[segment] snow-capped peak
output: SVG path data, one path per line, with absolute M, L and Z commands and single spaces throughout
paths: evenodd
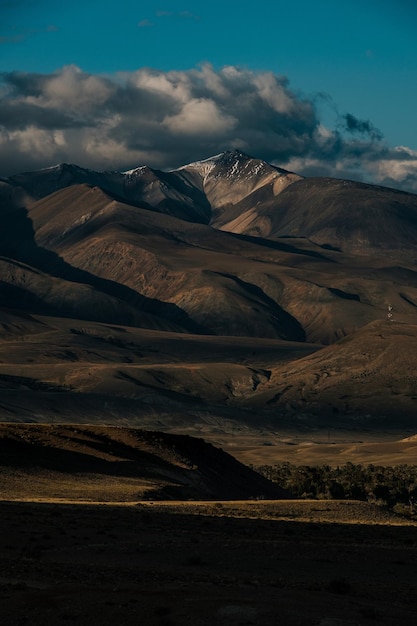
M 121 172 L 121 174 L 128 176 L 141 175 L 144 171 L 144 170 L 148 169 L 147 166 L 143 165 L 145 166 L 139 166 L 139 167 L 124 171 Z
M 193 170 L 199 173 L 204 180 L 206 178 L 217 164 L 223 157 L 225 153 L 219 153 L 217 155 L 182 166 L 172 171 Z

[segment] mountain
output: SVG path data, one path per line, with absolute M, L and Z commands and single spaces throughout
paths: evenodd
M 222 225 L 224 229 L 247 234 L 258 234 L 272 238 L 284 236 L 299 237 L 307 237 L 320 245 L 332 246 L 342 250 L 362 254 L 385 254 L 389 251 L 413 250 L 417 242 L 417 197 L 413 194 L 391 189 L 351 181 L 326 178 L 310 178 L 297 181 L 283 190 L 272 204 L 268 204 L 259 208 L 256 218 L 248 225 L 241 226 L 244 216 L 237 221 Z
M 125 172 L 98 172 L 65 164 L 0 180 L 0 383 L 4 399 L 0 416 L 29 419 L 31 407 L 38 403 L 38 414 L 50 418 L 54 409 L 65 421 L 81 412 L 103 420 L 104 408 L 116 398 L 112 417 L 144 420 L 151 405 L 159 417 L 173 410 L 181 423 L 202 422 L 201 411 L 247 421 L 253 428 L 252 410 L 264 416 L 324 413 L 338 417 L 376 414 L 389 405 L 411 420 L 413 392 L 408 385 L 392 395 L 387 380 L 407 377 L 406 364 L 397 360 L 393 372 L 372 364 L 372 386 L 355 396 L 356 383 L 350 388 L 346 372 L 368 340 L 374 345 L 378 364 L 399 345 L 413 345 L 417 299 L 415 244 L 417 240 L 417 196 L 391 189 L 329 178 L 305 178 L 234 150 L 166 172 L 144 166 Z M 379 353 L 374 329 L 380 324 L 392 347 Z M 325 375 L 327 371 L 343 371 L 343 376 Z M 393 309 L 394 323 L 387 317 L 389 305 Z
M 134 206 L 169 215 L 189 222 L 207 224 L 215 228 L 239 234 L 272 238 L 286 237 L 307 238 L 319 245 L 365 254 L 369 251 L 373 255 L 377 251 L 412 249 L 417 239 L 417 195 L 405 192 L 352 181 L 327 178 L 305 178 L 235 150 L 165 172 L 143 166 L 124 172 L 99 172 L 64 163 L 50 168 L 13 176 L 0 182 L 0 196 L 3 204 L 26 204 L 46 197 L 57 191 L 76 185 L 84 184 L 99 188 L 116 200 Z

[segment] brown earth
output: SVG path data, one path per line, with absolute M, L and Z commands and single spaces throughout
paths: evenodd
M 99 423 L 181 431 L 200 436 L 219 434 L 266 435 L 275 441 L 290 431 L 294 437 L 305 431 L 352 431 L 352 441 L 360 440 L 359 432 L 390 433 L 391 442 L 416 433 L 415 411 L 417 391 L 414 373 L 417 327 L 411 324 L 384 321 L 373 322 L 330 346 L 250 337 L 224 337 L 186 334 L 106 324 L 96 322 L 36 315 L 4 310 L 0 314 L 0 421 Z
M 417 550 L 415 523 L 368 503 L 351 501 L 233 500 L 237 495 L 259 489 L 262 480 L 220 451 L 192 438 L 126 429 L 84 426 L 1 424 L 0 431 L 1 484 L 0 497 L 0 607 L 4 626 L 78 623 L 82 626 L 92 623 L 161 626 L 190 624 L 232 626 L 251 624 L 257 626 L 347 626 L 380 623 L 390 626 L 414 624 L 416 607 L 414 573 Z M 217 493 L 223 500 L 178 501 L 172 498 L 204 497 Z
M 2 622 L 5 626 L 77 623 L 81 626 L 93 623 L 160 626 L 182 626 L 186 624 L 232 626 L 244 625 L 267 626 L 364 626 L 380 623 L 389 626 L 414 626 L 417 607 L 415 591 L 416 527 L 397 518 L 390 518 L 371 505 L 348 502 L 263 502 L 221 503 L 141 503 L 122 506 L 47 502 L 0 502 L 0 600 Z

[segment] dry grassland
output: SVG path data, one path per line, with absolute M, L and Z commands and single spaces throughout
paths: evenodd
M 366 502 L 342 501 L 251 500 L 159 501 L 149 499 L 158 489 L 179 478 L 178 466 L 187 466 L 187 458 L 172 446 L 173 437 L 151 438 L 124 428 L 3 425 L 3 435 L 9 437 L 8 464 L 3 446 L 0 503 L 0 593 L 1 621 L 5 626 L 86 625 L 207 626 L 331 626 L 414 625 L 417 606 L 415 590 L 415 566 L 417 555 L 417 524 Z M 144 476 L 151 466 L 149 457 L 141 475 L 136 465 L 135 475 L 120 471 L 135 446 L 142 448 L 153 444 L 153 475 Z M 12 434 L 16 441 L 25 437 L 33 448 L 32 456 L 12 456 Z M 78 459 L 77 467 L 56 470 L 63 459 Z M 83 457 L 65 455 L 78 449 Z M 169 459 L 169 474 L 162 458 Z M 150 478 L 155 484 L 150 493 Z

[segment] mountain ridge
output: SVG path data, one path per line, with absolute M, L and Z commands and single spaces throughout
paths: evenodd
M 13 177 L 0 183 L 0 311 L 6 320 L 0 332 L 0 384 L 7 397 L 0 415 L 16 414 L 16 401 L 26 416 L 31 400 L 50 416 L 49 402 L 63 415 L 63 397 L 72 410 L 102 413 L 110 398 L 115 398 L 114 416 L 155 405 L 157 412 L 183 409 L 187 415 L 204 410 L 224 415 L 253 410 L 271 419 L 272 414 L 327 414 L 330 406 L 336 415 L 363 416 L 399 404 L 399 412 L 410 418 L 414 394 L 413 385 L 400 383 L 407 375 L 400 360 L 395 360 L 397 387 L 387 386 L 388 370 L 377 365 L 399 345 L 412 345 L 417 304 L 417 276 L 415 250 L 417 239 L 417 196 L 385 188 L 330 178 L 303 178 L 237 151 L 220 154 L 167 172 L 142 166 L 125 172 L 96 172 L 68 164 Z M 382 324 L 392 339 L 371 365 L 374 378 L 369 399 L 352 400 L 356 382 L 349 381 L 350 401 L 342 400 L 345 375 L 321 375 L 333 370 L 336 351 L 339 370 L 348 369 L 364 345 L 380 342 L 374 325 Z M 142 347 L 149 332 L 157 345 L 172 332 L 179 337 L 182 355 L 173 350 L 162 358 L 158 351 L 149 360 Z M 29 340 L 23 315 L 42 317 L 46 332 L 40 343 Z M 220 347 L 216 359 L 206 360 L 209 343 Z M 290 359 L 283 359 L 283 341 L 294 346 Z M 92 335 L 79 342 L 86 328 L 93 328 Z M 65 329 L 57 341 L 53 327 Z M 365 365 L 358 374 L 368 381 Z M 264 349 L 270 340 L 273 353 Z
M 190 222 L 206 224 L 218 229 L 239 234 L 271 238 L 284 237 L 307 237 L 317 244 L 361 252 L 390 249 L 413 248 L 417 240 L 417 195 L 389 188 L 341 179 L 320 177 L 303 177 L 236 150 L 226 152 L 167 171 L 160 170 L 143 165 L 125 172 L 111 171 L 98 172 L 67 163 L 36 171 L 19 174 L 2 181 L 3 202 L 7 194 L 26 206 L 64 188 L 77 184 L 85 184 L 102 189 L 116 200 L 135 206 L 175 217 Z

